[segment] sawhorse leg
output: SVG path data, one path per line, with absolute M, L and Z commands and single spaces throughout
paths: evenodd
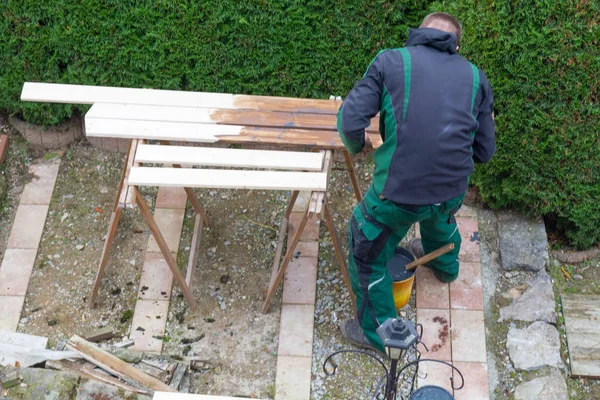
M 324 218 L 331 236 L 333 243 L 336 256 L 344 282 L 346 286 L 350 296 L 353 308 L 353 310 L 356 310 L 356 300 L 352 289 L 347 266 L 346 260 L 343 253 L 341 244 L 337 235 L 333 219 L 328 205 L 325 199 L 324 206 Z
M 196 304 L 191 288 L 187 284 L 183 275 L 177 265 L 175 258 L 171 252 L 161 232 L 159 227 L 154 218 L 140 191 L 137 187 L 133 187 L 136 202 L 151 232 L 173 275 L 190 307 L 190 309 L 195 310 Z
M 300 239 L 302 233 L 311 214 L 310 210 L 310 206 L 307 207 L 299 226 L 290 243 L 289 240 L 284 259 L 280 267 L 279 265 L 283 244 L 283 238 L 285 237 L 290 215 L 299 193 L 298 191 L 293 191 L 284 218 L 281 223 L 278 242 L 275 259 L 273 266 L 272 273 L 265 301 L 262 308 L 262 312 L 264 313 L 268 312 L 272 300 L 284 276 L 295 249 Z
M 359 183 L 358 177 L 356 171 L 354 167 L 354 163 L 352 158 L 348 151 L 345 148 L 343 151 L 346 164 L 348 172 L 353 188 L 356 198 L 359 203 L 362 199 L 362 194 Z
M 104 244 L 100 262 L 92 291 L 89 302 L 90 308 L 95 308 L 95 302 L 103 274 L 108 261 L 109 256 L 112 245 L 118 226 L 119 221 L 122 214 L 123 208 L 117 205 L 111 215 L 107 237 Z
M 124 166 L 121 178 L 113 207 L 108 230 L 94 284 L 89 301 L 90 308 L 94 308 L 96 299 L 103 274 L 106 267 L 118 225 L 123 209 L 128 201 L 128 193 L 127 180 L 129 171 L 133 163 L 135 153 L 137 148 L 138 140 L 131 140 L 127 157 Z

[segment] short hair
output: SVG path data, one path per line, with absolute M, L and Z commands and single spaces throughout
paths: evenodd
M 454 33 L 457 39 L 457 46 L 460 42 L 462 33 L 462 27 L 460 23 L 457 18 L 449 14 L 441 12 L 436 12 L 430 14 L 426 16 L 420 26 L 420 28 L 435 28 L 449 32 Z

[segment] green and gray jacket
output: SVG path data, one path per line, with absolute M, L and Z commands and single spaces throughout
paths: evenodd
M 495 152 L 495 137 L 492 89 L 484 73 L 456 53 L 456 38 L 454 34 L 430 28 L 412 29 L 405 48 L 380 51 L 363 76 L 343 102 L 338 114 L 338 132 L 347 149 L 354 154 L 360 152 L 365 144 L 364 133 L 375 114 L 380 113 L 380 132 L 384 144 L 374 154 L 375 170 L 372 183 L 375 191 L 395 203 L 411 205 L 427 205 L 439 203 L 455 198 L 465 193 L 475 162 L 488 162 Z

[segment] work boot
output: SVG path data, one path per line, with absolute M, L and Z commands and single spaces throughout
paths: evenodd
M 413 255 L 417 258 L 421 258 L 425 255 L 421 239 L 417 238 L 411 240 L 409 244 L 409 249 Z M 456 280 L 457 276 L 451 275 L 443 271 L 440 271 L 426 264 L 422 265 L 431 269 L 438 280 L 443 283 L 449 283 Z
M 354 318 L 350 318 L 342 321 L 339 326 L 342 334 L 351 344 L 357 347 L 364 349 L 376 351 L 380 354 L 383 354 L 373 346 L 371 344 L 365 335 L 363 330 L 360 326 L 358 320 Z

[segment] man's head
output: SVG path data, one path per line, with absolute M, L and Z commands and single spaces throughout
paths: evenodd
M 432 28 L 455 34 L 457 38 L 457 49 L 460 42 L 462 33 L 462 29 L 461 25 L 457 19 L 453 16 L 449 14 L 440 12 L 436 12 L 426 16 L 420 26 L 420 28 Z

